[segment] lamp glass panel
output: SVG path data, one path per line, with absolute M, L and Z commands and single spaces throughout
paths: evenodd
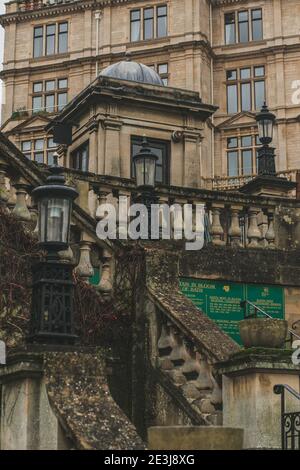
M 48 199 L 42 199 L 40 203 L 40 242 L 60 242 L 67 243 L 68 241 L 70 218 L 70 200 L 59 198 L 52 198 Z

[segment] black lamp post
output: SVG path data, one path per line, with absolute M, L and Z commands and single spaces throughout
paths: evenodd
M 73 344 L 77 338 L 74 332 L 73 305 L 73 285 L 72 276 L 73 266 L 60 260 L 58 251 L 68 249 L 72 204 L 78 193 L 74 188 L 66 186 L 62 168 L 57 166 L 56 161 L 54 166 L 50 169 L 51 174 L 47 179 L 46 184 L 35 189 L 32 193 L 38 205 L 39 241 L 41 246 L 47 253 L 46 260 L 33 265 L 33 276 L 32 305 L 29 341 L 34 342 L 57 344 Z
M 273 132 L 276 116 L 269 111 L 265 102 L 259 114 L 255 117 L 258 124 L 259 138 L 262 146 L 258 151 L 258 175 L 276 176 L 275 155 L 274 148 L 269 146 L 273 139 Z
M 136 183 L 138 191 L 138 195 L 135 199 L 136 203 L 144 204 L 146 206 L 148 213 L 148 232 L 151 233 L 151 205 L 157 203 L 158 199 L 154 191 L 155 187 L 156 165 L 158 158 L 152 151 L 146 138 L 144 136 L 140 151 L 133 157 L 133 161 L 135 169 Z

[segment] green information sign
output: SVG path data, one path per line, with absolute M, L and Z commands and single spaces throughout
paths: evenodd
M 202 280 L 187 278 L 180 280 L 180 286 L 183 293 L 194 302 L 196 306 L 204 312 L 210 318 L 216 322 L 221 329 L 234 339 L 237 343 L 241 344 L 238 324 L 244 317 L 244 312 L 240 305 L 241 301 L 248 300 L 275 318 L 284 318 L 285 314 L 284 303 L 284 289 L 280 287 L 274 286 L 247 284 L 241 284 L 222 281 Z M 248 306 L 248 314 L 253 313 Z

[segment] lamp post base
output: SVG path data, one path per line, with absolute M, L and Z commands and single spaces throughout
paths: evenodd
M 27 341 L 31 343 L 56 344 L 74 344 L 78 339 L 74 331 L 73 297 L 74 293 L 73 270 L 74 266 L 60 261 L 48 259 L 33 266 L 32 273 L 33 277 L 32 294 L 32 305 L 30 331 Z

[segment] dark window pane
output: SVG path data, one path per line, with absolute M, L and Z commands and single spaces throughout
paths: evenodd
M 252 162 L 252 150 L 243 150 L 242 153 L 242 174 L 245 175 L 250 175 L 253 173 Z
M 241 139 L 241 146 L 244 147 L 251 147 L 252 145 L 252 136 L 243 136 Z
M 248 17 L 248 13 L 246 10 L 245 12 L 241 12 L 238 14 L 239 26 L 239 42 L 248 42 L 249 40 L 249 28 Z
M 46 54 L 49 55 L 54 54 L 55 52 L 55 29 L 56 29 L 55 25 L 48 25 L 46 28 Z
M 140 19 L 140 10 L 133 10 L 135 11 L 131 11 L 131 21 L 141 20 Z
M 33 53 L 34 57 L 39 57 L 43 55 L 43 27 L 35 27 L 34 30 L 34 48 Z
M 47 154 L 47 163 L 49 166 L 53 166 L 54 165 L 54 161 L 53 154 L 54 156 L 54 151 L 48 151 Z
M 249 83 L 244 83 L 242 84 L 241 85 L 241 111 L 247 111 L 251 110 L 252 106 L 251 105 L 251 84 Z
M 133 10 L 135 11 L 131 11 L 131 41 L 138 41 L 140 40 L 141 32 L 140 11 L 140 10 Z
M 162 78 L 162 83 L 163 81 L 164 86 L 168 86 L 168 78 Z
M 163 37 L 167 36 L 167 8 L 166 6 L 162 6 L 157 8 L 157 37 Z
M 59 32 L 62 33 L 67 33 L 68 31 L 68 23 L 66 22 L 64 23 L 60 23 L 59 26 Z
M 148 143 L 152 151 L 158 158 L 156 165 L 156 183 L 169 184 L 169 143 L 161 141 L 157 141 L 153 139 L 148 139 Z M 131 147 L 131 155 L 132 157 L 138 153 L 141 148 L 141 143 L 142 139 L 137 137 L 133 137 Z M 135 168 L 132 162 L 132 174 L 135 178 Z
M 54 112 L 55 106 L 55 95 L 46 95 L 45 100 L 45 107 L 47 112 Z
M 42 139 L 38 139 L 34 141 L 34 149 L 37 150 L 43 150 L 44 146 L 44 140 Z
M 226 76 L 227 80 L 236 80 L 237 78 L 237 70 L 230 70 L 226 72 Z
M 59 24 L 58 44 L 58 53 L 66 53 L 68 49 L 68 23 L 61 23 L 63 24 Z
M 23 152 L 27 151 L 27 152 L 31 150 L 31 141 L 23 141 L 21 144 L 21 148 Z
M 158 67 L 158 73 L 161 74 L 167 74 L 168 72 L 168 64 L 159 64 Z
M 54 148 L 58 145 L 55 143 L 54 144 L 53 138 L 48 138 L 47 141 L 47 147 L 50 148 Z
M 254 70 L 254 76 L 256 77 L 260 77 L 265 75 L 265 67 L 263 66 L 258 66 L 260 67 L 255 67 Z
M 235 138 L 228 138 L 227 141 L 227 147 L 230 148 L 236 148 L 238 146 L 238 142 L 237 138 L 233 137 Z
M 145 40 L 150 39 L 152 39 L 154 35 L 154 9 L 152 8 L 148 8 L 144 10 L 144 38 Z
M 231 151 L 227 153 L 228 159 L 228 176 L 238 176 L 239 171 L 238 170 L 238 152 L 236 151 Z
M 37 82 L 33 84 L 33 91 L 34 93 L 38 93 L 42 92 L 43 88 L 43 83 L 41 82 Z
M 78 170 L 84 171 L 88 171 L 89 161 L 89 145 L 90 144 L 86 143 L 78 149 L 73 152 L 71 156 L 71 167 Z
M 38 163 L 43 163 L 44 161 L 44 156 L 43 152 L 35 152 L 34 155 L 34 160 Z
M 252 40 L 260 40 L 263 38 L 263 34 L 262 15 L 262 11 L 260 10 L 252 10 Z
M 58 111 L 61 111 L 67 103 L 67 93 L 59 93 L 58 96 Z
M 68 80 L 66 79 L 59 79 L 58 82 L 58 88 L 60 89 L 67 88 L 68 86 Z
M 238 102 L 237 85 L 228 85 L 227 88 L 227 110 L 228 114 L 237 113 L 238 111 Z
M 263 81 L 257 81 L 254 83 L 255 97 L 255 109 L 258 110 L 263 106 L 265 99 L 265 82 Z
M 43 109 L 42 100 L 42 96 L 34 96 L 32 102 L 33 113 L 39 111 Z
M 255 19 L 262 19 L 262 10 L 260 9 L 255 9 L 257 10 L 252 10 L 252 18 Z
M 251 69 L 249 68 L 244 68 L 246 69 L 241 69 L 240 72 L 240 77 L 242 80 L 245 79 L 249 79 L 251 76 Z
M 235 13 L 228 13 L 230 14 L 225 14 L 225 43 L 228 44 L 232 44 L 236 42 L 235 23 Z
M 55 88 L 55 81 L 53 80 L 49 80 L 51 81 L 46 81 L 45 86 L 45 91 L 53 91 Z

